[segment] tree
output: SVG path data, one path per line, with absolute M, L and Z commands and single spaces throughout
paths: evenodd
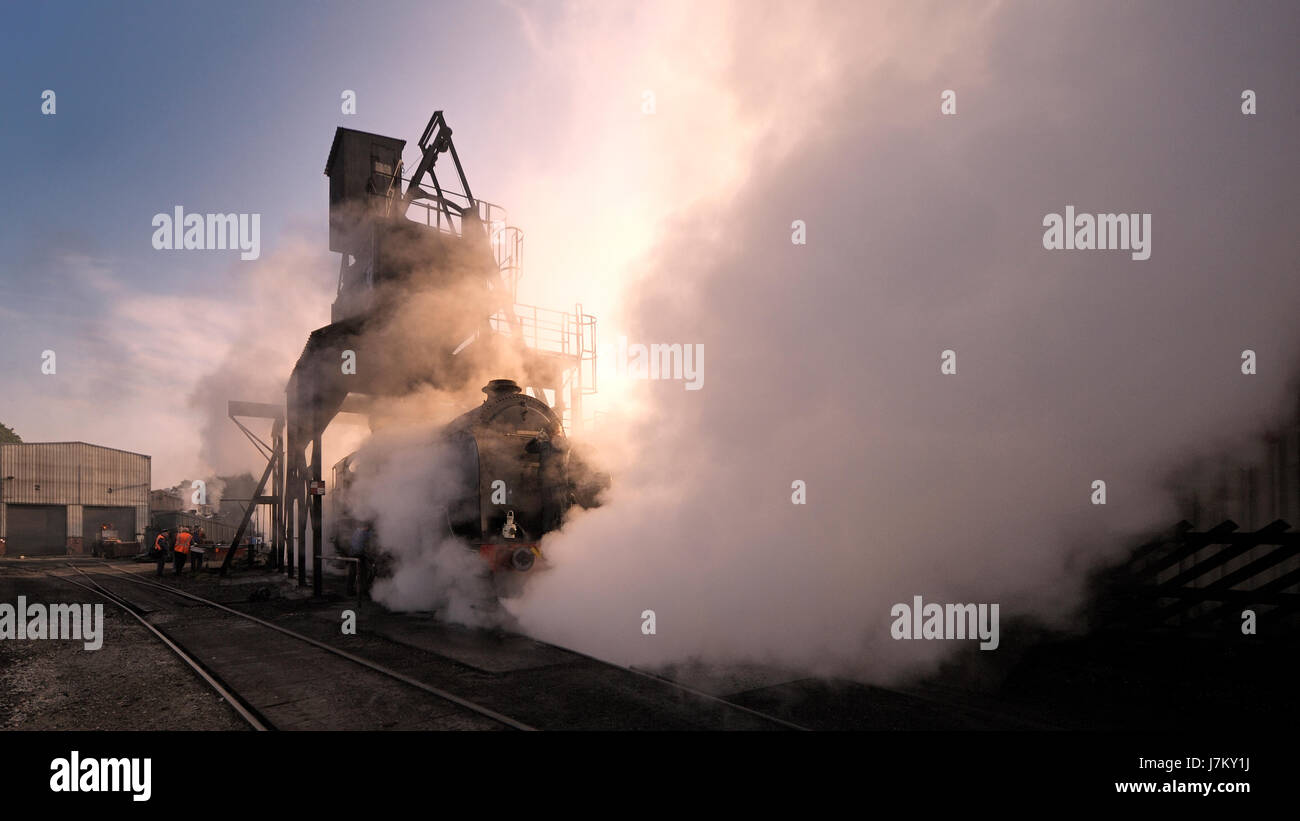
M 0 422 L 0 444 L 13 443 L 21 443 L 22 439 L 13 429 Z

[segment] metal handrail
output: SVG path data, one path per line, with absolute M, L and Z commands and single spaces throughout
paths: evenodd
M 541 308 L 537 306 L 516 304 L 514 308 L 514 316 L 518 321 L 517 327 L 502 310 L 490 316 L 490 323 L 493 331 L 506 336 L 520 336 L 529 347 L 543 352 L 554 353 L 570 358 L 590 361 L 595 355 L 594 342 L 589 343 L 583 328 L 594 328 L 594 318 L 584 314 L 580 316 L 570 312 Z

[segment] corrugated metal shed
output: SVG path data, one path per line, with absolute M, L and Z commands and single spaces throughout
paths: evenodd
M 96 508 L 91 517 L 129 523 L 131 516 L 120 513 L 123 509 L 133 509 L 135 533 L 119 534 L 124 541 L 135 539 L 148 520 L 151 458 L 146 455 L 80 442 L 0 444 L 0 537 L 8 536 L 9 506 L 62 506 L 65 510 L 65 527 L 60 529 L 66 538 L 66 550 L 75 553 L 83 552 L 84 512 L 86 507 Z M 11 552 L 22 552 L 27 546 L 17 543 L 8 545 Z M 13 510 L 29 512 L 34 508 L 22 507 Z M 28 541 L 35 541 L 34 534 L 28 533 Z M 92 521 L 92 537 L 98 526 Z
M 3 503 L 124 506 L 147 506 L 151 465 L 150 456 L 79 442 L 0 444 L 0 478 L 3 482 Z

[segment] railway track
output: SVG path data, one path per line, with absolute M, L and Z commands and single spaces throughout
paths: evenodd
M 312 638 L 224 605 L 167 585 L 133 578 L 129 574 L 118 572 L 113 578 L 196 602 L 208 608 L 246 620 L 346 661 L 352 665 L 432 696 L 455 707 L 510 729 L 532 731 L 534 727 L 476 703 Z M 149 630 L 232 706 L 247 723 L 256 730 L 280 729 L 265 713 L 265 709 L 255 707 L 250 694 L 240 692 L 218 673 L 219 664 L 202 658 L 174 635 L 175 630 L 164 630 L 145 618 L 148 608 L 112 589 L 74 565 L 68 564 L 73 571 L 83 577 L 84 582 L 67 576 L 54 577 L 88 590 L 124 610 Z
M 401 683 L 416 688 L 513 729 L 534 730 L 536 722 L 525 723 L 482 704 L 462 697 L 380 662 L 334 646 L 327 642 L 173 586 L 144 579 L 104 561 L 99 565 L 108 569 L 111 574 L 95 573 L 96 577 L 108 576 L 114 580 L 126 582 L 145 590 L 156 591 L 238 618 L 278 633 Z M 615 664 L 564 647 L 545 645 L 574 657 L 598 671 L 598 675 L 608 677 L 611 673 L 645 683 L 666 706 L 680 711 L 680 702 L 685 699 L 709 709 L 696 711 L 706 713 L 710 711 L 727 714 L 722 720 L 704 714 L 696 726 L 722 728 L 805 730 L 810 729 L 799 724 L 725 699 L 654 674 Z M 76 566 L 68 565 L 142 622 L 144 616 L 119 592 L 105 588 Z M 627 696 L 640 707 L 645 700 L 644 692 Z M 558 729 L 568 729 L 567 723 L 549 725 Z M 581 688 L 574 688 L 576 696 L 581 697 Z M 667 721 L 666 726 L 680 726 Z M 738 727 L 737 719 L 745 719 Z
M 224 687 L 222 697 L 238 710 L 241 705 L 264 725 L 274 724 L 218 674 L 232 652 L 220 643 L 241 644 L 226 625 L 214 623 L 202 628 L 206 654 L 185 650 L 184 641 L 144 619 L 144 608 L 123 594 L 118 582 L 129 583 L 146 598 L 161 595 L 168 601 L 246 623 L 263 636 L 267 631 L 408 689 L 414 689 L 498 726 L 514 729 L 870 729 L 1061 729 L 1017 713 L 951 693 L 848 684 L 849 691 L 812 680 L 788 682 L 723 697 L 654 673 L 612 663 L 569 648 L 512 635 L 508 638 L 542 648 L 546 658 L 520 667 L 464 664 L 464 658 L 410 639 L 425 632 L 406 623 L 404 637 L 379 633 L 341 639 L 336 623 L 303 616 L 293 629 L 273 622 L 169 584 L 150 581 L 109 562 L 95 562 L 93 579 L 74 565 L 75 570 L 100 593 L 141 621 L 209 683 Z M 313 692 L 301 680 L 307 660 L 295 657 L 291 674 L 297 675 L 298 697 Z M 477 651 L 489 657 L 496 652 L 491 637 L 475 635 L 468 640 L 485 645 Z M 336 709 L 361 709 L 342 698 Z M 265 685 L 255 675 L 249 693 Z M 401 716 L 385 726 L 408 726 Z M 311 722 L 295 721 L 294 726 L 311 727 Z M 264 640 L 250 636 L 251 643 L 260 646 Z M 111 579 L 114 590 L 100 583 Z M 475 693 L 473 700 L 456 693 Z
M 255 731 L 266 731 L 272 729 L 268 721 L 255 709 L 217 677 L 211 670 L 164 631 L 150 623 L 139 609 L 124 599 L 110 592 L 101 585 L 92 581 L 85 583 L 66 577 L 57 578 L 87 590 L 121 609 L 136 620 L 156 637 L 220 696 Z

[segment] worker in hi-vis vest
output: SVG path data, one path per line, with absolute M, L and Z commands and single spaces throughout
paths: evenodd
M 189 553 L 192 536 L 187 528 L 182 528 L 177 534 L 174 549 L 174 575 L 180 575 Z

